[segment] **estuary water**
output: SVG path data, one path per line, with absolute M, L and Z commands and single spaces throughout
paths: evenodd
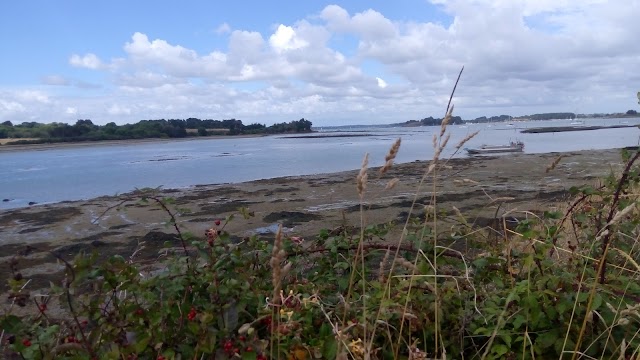
M 402 138 L 402 145 L 396 163 L 433 158 L 432 136 L 440 132 L 440 127 L 367 127 L 344 128 L 320 129 L 315 135 L 345 135 L 343 137 L 301 138 L 283 135 L 248 138 L 210 138 L 111 145 L 99 144 L 77 147 L 64 147 L 42 150 L 0 151 L 0 209 L 27 207 L 29 202 L 40 204 L 92 198 L 105 195 L 114 195 L 146 187 L 182 188 L 202 184 L 234 183 L 259 179 L 335 172 L 359 168 L 365 153 L 370 153 L 370 167 L 382 166 L 386 152 L 396 138 Z M 532 127 L 569 126 L 570 120 L 542 121 L 483 124 L 473 124 L 447 127 L 451 134 L 449 145 L 443 156 L 467 156 L 463 150 L 454 155 L 453 151 L 457 143 L 470 133 L 479 130 L 479 134 L 464 146 L 472 147 L 484 144 L 505 144 L 519 139 L 525 143 L 525 153 L 542 153 L 615 148 L 638 145 L 640 138 L 640 128 L 629 128 L 537 134 L 521 134 L 521 130 Z M 586 119 L 585 125 L 628 125 L 640 124 L 640 118 L 626 119 Z

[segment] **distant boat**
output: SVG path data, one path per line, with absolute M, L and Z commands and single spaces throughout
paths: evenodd
M 483 145 L 479 147 L 475 148 L 465 148 L 468 154 L 472 155 L 481 154 L 504 153 L 523 152 L 524 148 L 524 143 L 520 141 L 511 142 L 507 145 Z
M 569 124 L 572 125 L 585 125 L 585 121 L 583 120 L 576 120 L 578 119 L 574 120 Z

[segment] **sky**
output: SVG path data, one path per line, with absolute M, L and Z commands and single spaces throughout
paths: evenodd
M 431 116 L 442 117 L 459 70 L 465 67 L 453 100 L 456 114 L 464 119 L 505 114 L 515 116 L 547 112 L 606 113 L 639 110 L 636 94 L 640 89 L 640 0 L 417 0 L 281 1 L 141 0 L 135 1 L 33 0 L 0 2 L 0 122 L 74 122 L 78 119 L 91 119 L 95 124 L 132 123 L 145 119 L 185 119 L 191 117 L 206 119 L 241 119 L 245 124 L 256 123 L 270 124 L 306 118 L 316 126 L 394 123 Z

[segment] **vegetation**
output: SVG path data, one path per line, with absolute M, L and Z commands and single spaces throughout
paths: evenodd
M 640 181 L 639 151 L 622 153 L 627 164 L 622 173 L 603 180 L 601 186 L 572 188 L 573 200 L 564 212 L 551 208 L 539 214 L 521 213 L 516 225 L 508 225 L 506 217 L 496 218 L 494 227 L 479 229 L 458 210 L 448 211 L 437 207 L 438 191 L 437 174 L 447 171 L 447 160 L 438 158 L 448 141 L 448 114 L 434 143 L 436 156 L 426 168 L 415 199 L 431 193 L 431 205 L 412 204 L 405 223 L 366 224 L 367 178 L 372 175 L 366 155 L 354 189 L 360 195 L 362 219 L 355 233 L 343 229 L 323 230 L 313 240 L 285 236 L 279 231 L 272 242 L 250 237 L 235 242 L 225 228 L 230 221 L 243 221 L 253 215 L 248 209 L 240 209 L 237 215 L 216 222 L 202 237 L 183 233 L 177 219 L 180 209 L 149 191 L 124 200 L 146 202 L 160 206 L 180 240 L 167 246 L 168 260 L 152 264 L 137 263 L 135 254 L 145 249 L 143 245 L 127 257 L 100 258 L 99 254 L 80 254 L 66 266 L 66 281 L 52 285 L 50 293 L 31 297 L 26 290 L 29 279 L 20 272 L 20 255 L 11 260 L 13 306 L 29 308 L 32 315 L 18 315 L 11 310 L 0 317 L 1 339 L 5 357 L 17 356 L 26 359 L 235 359 L 379 359 L 476 358 L 480 359 L 637 358 L 640 347 L 640 282 L 638 185 Z M 401 140 L 395 141 L 377 174 L 390 173 Z M 68 314 L 61 318 L 50 315 L 47 305 L 57 301 L 65 305 Z M 458 151 L 473 134 L 456 144 Z M 560 158 L 548 167 L 552 172 Z
M 420 120 L 410 120 L 406 122 L 398 125 L 405 126 L 440 126 L 444 120 L 443 118 L 439 118 L 427 117 L 429 118 L 424 118 Z M 458 116 L 452 116 L 448 123 L 453 124 L 464 124 L 463 119 Z
M 256 124 L 244 125 L 241 120 L 232 119 L 228 120 L 202 120 L 195 118 L 190 118 L 185 120 L 143 120 L 134 124 L 117 125 L 112 122 L 102 126 L 93 124 L 92 120 L 79 120 L 73 125 L 62 123 L 45 124 L 34 122 L 26 122 L 16 125 L 7 120 L 0 125 L 0 138 L 31 139 L 12 142 L 15 144 L 65 142 L 115 140 L 155 138 L 184 138 L 190 136 L 235 135 L 246 134 L 266 134 L 311 132 L 312 123 L 304 118 L 297 121 L 275 124 L 268 127 L 262 124 Z

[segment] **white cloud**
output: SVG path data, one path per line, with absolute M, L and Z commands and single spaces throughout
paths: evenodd
M 216 28 L 215 33 L 219 34 L 223 34 L 231 32 L 232 29 L 231 29 L 230 25 L 225 22 L 221 24 Z
M 304 39 L 301 39 L 297 36 L 295 30 L 291 27 L 280 24 L 275 33 L 270 37 L 269 42 L 272 47 L 278 52 L 287 50 L 298 49 L 303 48 L 309 45 Z
M 95 78 L 77 79 L 54 75 L 42 77 L 41 83 L 51 85 L 72 85 L 94 90 L 70 97 L 68 91 L 75 89 L 50 86 L 0 92 L 0 116 L 24 119 L 51 119 L 51 114 L 75 115 L 68 112 L 71 108 L 97 123 L 137 121 L 143 119 L 197 116 L 205 118 L 239 118 L 247 121 L 278 122 L 304 116 L 319 124 L 346 122 L 397 122 L 420 117 L 441 115 L 458 72 L 464 64 L 465 69 L 454 100 L 457 113 L 465 118 L 508 113 L 514 116 L 549 111 L 610 112 L 637 108 L 636 92 L 640 83 L 640 44 L 637 40 L 640 24 L 635 17 L 640 11 L 640 0 L 602 0 L 430 0 L 452 18 L 443 25 L 441 19 L 423 22 L 391 18 L 373 8 L 351 13 L 337 5 L 329 5 L 314 14 L 300 14 L 300 20 L 287 24 L 279 23 L 269 32 L 259 32 L 254 29 L 234 29 L 224 22 L 216 30 L 227 46 L 200 49 L 177 40 L 151 39 L 142 32 L 135 32 L 129 41 L 122 39 L 124 54 L 100 54 L 105 61 L 92 53 L 70 56 L 69 65 L 94 70 L 107 80 L 97 84 Z
M 321 18 L 327 22 L 327 26 L 330 30 L 338 32 L 350 32 L 358 34 L 364 39 L 385 39 L 394 37 L 396 34 L 396 26 L 390 20 L 386 18 L 380 13 L 371 9 L 358 13 L 351 17 L 346 10 L 336 5 L 329 5 L 320 14 Z
M 94 70 L 102 67 L 102 61 L 94 54 L 90 53 L 82 56 L 75 54 L 70 57 L 69 62 L 72 66 L 77 67 L 85 68 Z
M 67 107 L 65 111 L 66 114 L 69 115 L 76 115 L 78 112 L 77 108 L 73 107 Z

